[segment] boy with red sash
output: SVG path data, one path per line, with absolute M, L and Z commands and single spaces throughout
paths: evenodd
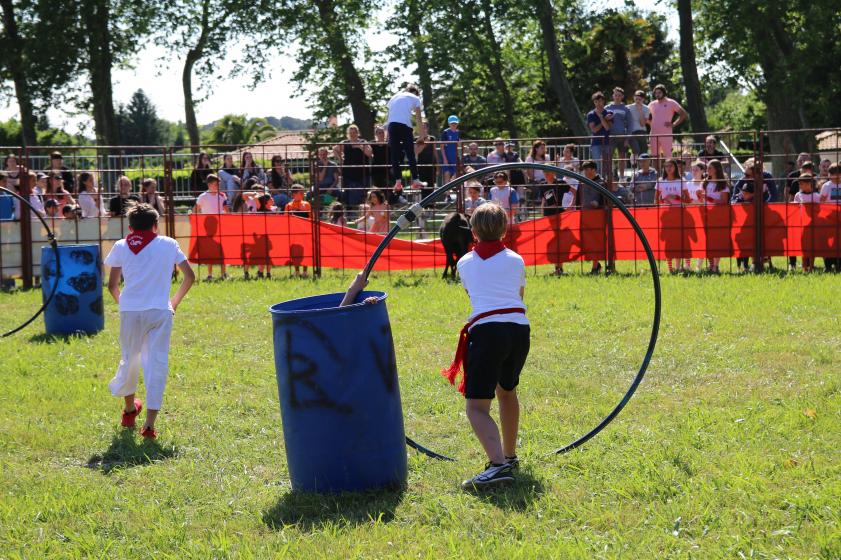
M 492 203 L 476 207 L 469 222 L 478 241 L 473 251 L 462 257 L 457 264 L 460 279 L 469 296 L 472 309 L 469 321 L 461 331 L 455 360 L 441 372 L 454 384 L 460 372 L 464 374 L 457 389 L 465 395 L 467 417 L 489 460 L 484 471 L 461 484 L 464 490 L 474 490 L 512 482 L 518 463 L 516 452 L 519 417 L 519 405 L 516 389 L 530 347 L 530 329 L 523 300 L 525 281 L 525 267 L 522 257 L 502 244 L 508 225 L 507 212 L 497 204 Z M 489 413 L 494 396 L 498 398 L 503 437 Z
M 168 359 L 170 339 L 175 311 L 195 280 L 195 274 L 175 239 L 157 235 L 158 213 L 150 204 L 142 203 L 131 206 L 127 213 L 130 233 L 124 240 L 117 241 L 105 260 L 105 264 L 111 267 L 108 288 L 120 308 L 120 336 L 121 358 L 117 372 L 108 385 L 114 397 L 124 397 L 125 405 L 121 421 L 123 427 L 134 428 L 136 418 L 144 404 L 135 395 L 141 365 L 146 387 L 147 407 L 146 420 L 139 433 L 145 438 L 154 440 L 157 436 L 154 425 L 161 406 L 168 373 Z M 175 264 L 183 274 L 183 281 L 170 300 L 172 271 Z M 120 287 L 121 276 L 124 283 L 122 291 Z

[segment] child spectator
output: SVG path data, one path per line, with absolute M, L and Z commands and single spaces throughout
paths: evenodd
M 79 187 L 78 203 L 81 210 L 81 217 L 85 218 L 94 217 L 99 217 L 105 213 L 101 196 L 95 184 L 93 174 L 86 172 L 79 173 L 78 181 Z
M 225 194 L 219 191 L 220 182 L 218 176 L 209 173 L 206 177 L 207 190 L 198 196 L 195 206 L 194 211 L 200 214 L 213 214 L 220 215 L 228 211 L 228 202 Z M 213 281 L 213 263 L 208 263 L 208 274 L 206 281 Z M 226 265 L 223 261 L 220 265 L 221 273 L 221 279 L 227 279 L 226 269 Z
M 658 178 L 657 171 L 651 167 L 651 159 L 648 153 L 643 153 L 638 156 L 638 161 L 640 169 L 634 174 L 632 182 L 632 190 L 634 197 L 634 203 L 637 205 L 651 205 L 655 204 L 656 185 Z
M 156 439 L 155 420 L 161 408 L 167 376 L 170 339 L 175 311 L 195 280 L 192 268 L 174 239 L 157 234 L 158 214 L 149 204 L 136 204 L 127 213 L 130 231 L 126 239 L 117 241 L 104 262 L 111 267 L 108 288 L 120 308 L 120 336 L 121 358 L 118 370 L 108 386 L 113 396 L 125 398 L 121 422 L 122 427 L 133 428 L 144 404 L 135 395 L 141 366 L 142 366 L 147 396 L 147 415 L 140 433 L 146 439 Z M 169 295 L 173 268 L 176 264 L 183 275 L 182 283 L 171 299 Z M 120 291 L 121 276 L 125 284 Z
M 516 190 L 508 184 L 508 174 L 504 171 L 497 171 L 494 176 L 494 180 L 495 186 L 490 189 L 490 201 L 500 206 L 505 210 L 508 217 L 508 223 L 513 223 L 519 202 L 519 199 Z
M 156 192 L 157 182 L 154 178 L 144 178 L 141 184 L 141 189 L 140 202 L 146 203 L 150 205 L 158 212 L 159 216 L 163 216 L 165 213 L 165 206 L 162 197 Z
M 582 210 L 592 210 L 604 207 L 604 200 L 602 195 L 596 190 L 584 183 L 578 185 L 578 194 Z M 605 186 L 603 179 L 597 172 L 597 163 L 591 160 L 587 160 L 582 163 L 581 169 L 584 176 L 600 185 Z M 599 261 L 596 260 L 592 262 L 591 274 L 598 274 L 602 267 Z M 612 273 L 612 264 L 608 261 L 606 273 Z
M 827 171 L 829 178 L 821 187 L 820 192 L 820 201 L 823 203 L 832 202 L 830 203 L 841 204 L 841 163 L 836 163 L 829 166 Z M 841 267 L 841 258 L 835 257 L 825 257 L 824 261 L 826 273 L 834 270 L 837 272 Z
M 803 174 L 798 178 L 799 191 L 794 198 L 794 202 L 800 204 L 815 204 L 821 202 L 821 197 L 819 193 L 815 191 L 815 180 L 813 176 L 809 174 Z M 811 272 L 813 269 L 813 257 L 804 255 L 802 261 L 802 267 L 804 272 Z
M 544 140 L 535 140 L 529 154 L 524 161 L 527 163 L 547 163 L 546 144 Z M 541 185 L 550 182 L 543 170 L 537 169 L 526 169 L 526 177 L 531 191 L 537 185 Z
M 109 213 L 110 217 L 117 217 L 125 215 L 128 205 L 139 202 L 139 197 L 135 194 L 131 192 L 132 186 L 131 180 L 126 176 L 120 176 L 118 180 L 118 194 L 113 197 L 109 200 Z
M 311 211 L 311 204 L 304 199 L 305 190 L 302 184 L 293 184 L 291 187 L 292 200 L 286 206 L 285 211 L 289 214 L 303 218 L 309 218 Z M 294 275 L 303 278 L 308 278 L 308 267 L 293 263 L 294 271 Z M 301 273 L 301 267 L 303 270 Z
M 64 219 L 76 219 L 81 216 L 81 211 L 79 207 L 74 205 L 69 204 L 65 204 L 62 208 L 61 212 Z
M 211 161 L 209 156 L 206 152 L 201 152 L 196 161 L 195 167 L 191 173 L 190 186 L 192 192 L 199 192 L 205 190 L 207 187 L 207 180 L 208 176 L 214 173 L 211 167 Z
M 707 179 L 705 185 L 705 200 L 707 205 L 727 205 L 730 201 L 730 182 L 726 179 L 721 161 L 717 159 L 713 159 L 708 162 L 707 169 Z M 720 257 L 711 257 L 709 260 L 710 272 L 715 273 L 720 273 L 719 269 Z
M 271 160 L 272 167 L 270 173 L 270 194 L 272 195 L 275 206 L 280 210 L 284 209 L 289 200 L 289 189 L 294 181 L 290 171 L 283 157 L 279 155 L 274 155 Z
M 63 180 L 61 174 L 54 173 L 48 178 L 47 188 L 44 194 L 44 200 L 55 200 L 60 207 L 66 204 L 76 204 L 69 192 L 65 189 Z
M 371 190 L 368 194 L 363 209 L 361 217 L 356 221 L 357 225 L 361 225 L 363 230 L 369 233 L 384 234 L 388 232 L 390 226 L 388 208 L 384 193 L 379 190 Z
M 457 261 L 458 272 L 471 304 L 470 320 L 461 331 L 455 361 L 442 372 L 453 385 L 463 370 L 459 388 L 466 400 L 466 415 L 489 460 L 484 470 L 461 485 L 464 490 L 474 490 L 512 482 L 519 463 L 516 453 L 519 416 L 519 405 L 516 388 L 529 351 L 530 329 L 524 302 L 525 268 L 523 258 L 503 245 L 508 223 L 506 212 L 499 205 L 487 204 L 476 209 L 470 221 L 472 230 L 478 241 L 474 249 Z M 503 437 L 489 412 L 495 395 L 499 400 L 499 413 Z
M 749 204 L 753 203 L 754 195 L 754 185 L 752 180 L 748 181 L 740 180 L 734 188 L 734 194 L 731 200 L 731 204 Z M 749 272 L 749 257 L 736 257 L 737 271 L 742 272 Z
M 44 211 L 46 216 L 51 218 L 55 218 L 59 217 L 59 207 L 58 202 L 54 199 L 47 199 L 44 204 Z
M 684 188 L 684 182 L 679 175 L 679 169 L 677 161 L 672 158 L 667 158 L 664 164 L 663 177 L 657 182 L 657 199 L 659 205 L 670 206 L 679 206 L 688 201 L 688 194 Z M 676 272 L 673 262 L 675 259 L 667 259 L 669 273 Z M 686 258 L 686 270 L 690 270 L 690 260 Z M 678 266 L 677 271 L 683 270 L 679 259 L 677 259 Z
M 347 227 L 347 220 L 345 214 L 345 210 L 344 206 L 341 202 L 335 201 L 330 207 L 330 223 L 334 225 L 338 225 L 343 227 Z
M 467 186 L 467 196 L 464 200 L 464 208 L 466 216 L 470 217 L 475 210 L 477 208 L 487 202 L 481 195 L 482 188 L 481 184 L 475 181 L 470 181 Z
M 435 137 L 429 134 L 429 127 L 428 123 L 424 118 L 419 126 L 419 136 L 415 139 L 414 152 L 418 168 L 418 173 L 421 184 L 421 196 L 425 197 L 433 191 L 436 184 L 438 158 L 435 142 Z M 402 192 L 402 183 L 395 183 L 395 191 L 399 188 Z
M 441 148 L 443 177 L 445 183 L 449 182 L 456 174 L 458 161 L 457 154 L 461 134 L 458 129 L 460 122 L 459 118 L 455 115 L 450 115 L 447 120 L 448 128 L 443 130 L 440 140 L 444 143 Z
M 263 168 L 256 163 L 251 152 L 247 151 L 242 153 L 242 157 L 240 175 L 241 181 L 245 182 L 250 178 L 255 178 L 259 184 L 266 184 L 266 176 Z

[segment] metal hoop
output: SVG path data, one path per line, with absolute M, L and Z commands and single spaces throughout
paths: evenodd
M 652 358 L 658 337 L 661 314 L 661 289 L 657 263 L 652 250 L 642 229 L 622 201 L 605 187 L 582 175 L 562 168 L 547 164 L 523 162 L 511 162 L 485 167 L 480 170 L 469 173 L 455 179 L 437 189 L 398 218 L 397 223 L 388 233 L 378 246 L 363 271 L 366 279 L 384 250 L 395 236 L 403 229 L 416 220 L 422 210 L 440 198 L 447 192 L 470 180 L 500 171 L 512 169 L 532 169 L 552 172 L 563 177 L 569 177 L 594 189 L 609 200 L 622 214 L 628 220 L 642 244 L 651 268 L 654 296 L 654 314 L 649 344 L 641 365 L 630 386 L 618 403 L 596 426 L 572 442 L 555 450 L 552 454 L 562 454 L 581 446 L 602 431 L 625 407 L 642 381 Z M 409 446 L 433 458 L 453 461 L 454 459 L 434 452 L 407 437 L 406 441 Z

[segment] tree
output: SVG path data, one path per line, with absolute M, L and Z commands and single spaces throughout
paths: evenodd
M 706 132 L 709 127 L 707 121 L 700 83 L 697 71 L 691 0 L 677 0 L 680 25 L 679 29 L 680 37 L 680 56 L 682 72 L 687 101 L 687 106 L 693 130 L 697 132 Z
M 156 110 L 150 99 L 146 96 L 142 89 L 138 89 L 133 95 L 128 105 L 120 107 L 117 117 L 120 144 L 132 146 L 154 146 L 162 144 L 164 139 L 163 123 L 158 119 Z
M 263 119 L 247 119 L 245 115 L 228 114 L 214 124 L 207 136 L 206 141 L 209 144 L 223 146 L 232 146 L 249 144 L 263 140 L 276 134 L 276 130 Z
M 12 0 L 0 0 L 3 11 L 3 22 L 4 34 L 2 41 L 6 54 L 3 58 L 13 81 L 21 118 L 21 139 L 24 147 L 34 145 L 36 141 L 35 118 L 31 96 L 31 91 L 25 75 L 26 63 L 23 52 L 22 39 L 18 32 L 15 12 Z

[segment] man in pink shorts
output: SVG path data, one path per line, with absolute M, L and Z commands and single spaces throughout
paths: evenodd
M 679 125 L 687 119 L 688 115 L 679 103 L 672 99 L 667 97 L 665 85 L 659 84 L 654 87 L 653 93 L 655 100 L 650 103 L 648 107 L 650 111 L 650 141 L 651 153 L 658 162 L 664 159 L 672 157 L 672 132 L 674 127 Z M 675 113 L 679 117 L 674 120 Z

